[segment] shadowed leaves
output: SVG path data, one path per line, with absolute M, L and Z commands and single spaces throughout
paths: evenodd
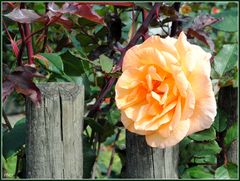
M 38 105 L 40 103 L 41 99 L 41 95 L 40 91 L 33 81 L 33 78 L 36 77 L 40 77 L 40 78 L 44 77 L 44 76 L 37 72 L 38 71 L 34 68 L 29 66 L 24 65 L 26 66 L 20 66 L 16 68 L 13 72 L 9 74 L 4 77 L 5 79 L 3 83 L 3 93 L 2 98 L 4 103 L 5 102 L 7 97 L 14 91 L 14 89 L 19 93 L 21 93 L 30 98 L 34 103 Z

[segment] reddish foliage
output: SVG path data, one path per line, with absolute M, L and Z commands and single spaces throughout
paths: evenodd
M 214 42 L 210 38 L 205 32 L 198 30 L 200 31 L 196 31 L 190 28 L 189 27 L 187 34 L 197 38 L 199 40 L 206 44 L 212 51 L 216 51 L 215 50 Z
M 40 19 L 41 19 L 41 15 L 40 17 L 35 11 L 27 9 L 22 9 L 16 8 L 14 9 L 9 13 L 5 15 L 7 17 L 13 20 L 14 21 L 21 23 L 32 23 Z
M 50 2 L 48 7 L 51 12 L 56 13 L 65 14 L 65 13 L 69 14 L 73 14 L 78 15 L 89 20 L 97 23 L 104 24 L 104 20 L 103 17 L 99 16 L 96 12 L 92 10 L 92 6 L 90 5 L 79 3 L 66 3 L 61 7 L 63 8 L 59 8 L 56 4 L 52 2 L 51 4 Z
M 82 2 L 78 4 L 89 4 L 104 5 L 110 5 L 117 6 L 130 7 L 134 6 L 134 3 L 132 2 Z
M 191 27 L 194 30 L 200 30 L 206 27 L 207 26 L 211 25 L 218 22 L 222 20 L 221 18 L 216 18 L 211 16 L 207 14 L 203 14 L 203 15 L 198 16 L 195 18 Z
M 188 36 L 192 36 L 197 38 L 199 40 L 206 44 L 213 52 L 215 52 L 215 48 L 214 43 L 212 40 L 203 30 L 205 27 L 218 22 L 222 20 L 221 18 L 215 18 L 209 15 L 205 14 L 203 15 L 197 16 L 194 20 L 192 26 L 188 29 L 187 34 Z
M 24 66 L 20 66 L 15 69 L 15 71 L 5 76 L 3 84 L 3 93 L 2 98 L 4 103 L 5 102 L 7 97 L 14 91 L 14 89 L 19 93 L 21 93 L 30 98 L 35 104 L 39 105 L 39 104 L 41 101 L 41 93 L 40 91 L 33 81 L 33 78 L 36 77 L 44 77 L 44 76 L 38 73 L 35 68 L 26 65 Z

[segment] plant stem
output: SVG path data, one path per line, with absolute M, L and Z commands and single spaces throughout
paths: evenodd
M 118 140 L 121 130 L 119 128 L 117 133 L 113 144 L 111 157 L 108 168 L 107 173 L 107 177 L 109 177 L 111 175 L 112 167 L 114 159 L 115 152 L 116 150 L 115 149 L 116 145 L 116 141 Z
M 170 33 L 170 37 L 172 37 L 176 35 L 179 24 L 180 25 L 182 24 L 178 21 L 172 21 L 171 32 Z M 180 8 L 180 4 L 182 3 L 179 2 L 175 2 L 172 6 L 176 11 L 177 12 L 178 12 Z
M 2 110 L 3 117 L 7 126 L 10 131 L 12 128 L 11 124 L 4 110 Z
M 22 64 L 22 57 L 24 52 L 25 44 L 25 35 L 24 30 L 22 24 L 18 23 L 19 30 L 23 41 L 22 41 L 18 56 L 17 58 L 18 66 L 21 66 Z
M 47 26 L 44 30 L 44 39 L 42 48 L 41 52 L 43 52 L 43 54 L 46 48 L 48 35 L 48 28 Z M 48 11 L 48 3 L 45 3 L 45 15 Z M 46 27 L 47 23 L 47 21 L 45 24 Z
M 32 37 L 30 36 L 31 37 L 27 40 L 26 41 L 25 39 L 28 53 L 28 64 L 34 64 L 34 57 L 33 59 L 34 53 L 32 43 Z M 31 33 L 30 26 L 32 25 L 28 24 L 24 24 L 25 35 L 28 37 Z
M 140 37 L 145 34 L 148 30 L 148 27 L 150 23 L 157 15 L 160 7 L 160 3 L 155 3 L 155 4 L 142 24 L 134 36 L 128 44 L 123 50 L 121 54 L 121 56 L 114 70 L 112 71 L 115 72 L 121 70 L 122 65 L 123 61 L 123 58 L 127 50 L 136 44 Z M 116 80 L 116 78 L 115 77 L 111 77 L 108 82 L 104 87 L 100 93 L 100 95 L 89 113 L 88 116 L 91 117 L 94 115 L 95 115 L 97 109 L 99 109 L 99 107 L 103 99 L 109 91 L 110 91 Z

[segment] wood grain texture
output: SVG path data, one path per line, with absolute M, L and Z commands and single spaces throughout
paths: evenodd
M 144 136 L 140 136 L 133 133 L 127 131 L 126 136 L 126 169 L 124 177 L 129 178 L 148 178 L 153 179 L 151 178 L 166 179 L 178 179 L 177 165 L 178 167 L 178 145 L 173 147 L 164 149 L 156 148 L 149 147 L 146 142 Z
M 47 178 L 60 179 L 64 178 L 73 179 L 77 179 L 82 178 L 83 172 L 82 134 L 84 103 L 84 88 L 85 87 L 70 83 L 43 83 L 37 84 L 42 94 L 42 102 L 39 107 L 35 106 L 28 98 L 27 100 L 26 109 L 27 127 L 26 150 L 26 166 L 27 178 Z

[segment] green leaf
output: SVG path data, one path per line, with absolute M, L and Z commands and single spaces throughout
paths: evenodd
M 224 18 L 223 21 L 216 23 L 212 25 L 211 26 L 216 29 L 228 32 L 234 32 L 238 31 L 238 12 L 237 8 L 233 8 L 229 10 L 224 10 L 221 12 L 215 15 L 213 15 L 214 17 L 219 18 Z
M 20 119 L 22 120 L 16 121 L 18 122 L 14 125 L 13 129 L 6 133 L 4 133 L 3 138 L 3 155 L 5 158 L 6 159 L 10 157 L 11 156 L 15 155 L 19 150 L 25 143 L 25 139 L 26 125 L 26 119 L 24 118 Z
M 217 114 L 214 121 L 213 126 L 216 130 L 217 132 L 221 132 L 225 130 L 227 126 L 227 117 L 226 113 L 219 109 L 217 110 Z
M 217 157 L 214 155 L 205 155 L 201 157 L 193 157 L 191 160 L 192 163 L 201 164 L 205 163 L 210 164 L 216 164 L 217 162 Z
M 201 143 L 195 142 L 189 144 L 187 148 L 190 153 L 188 154 L 191 154 L 195 156 L 203 156 L 211 154 L 216 154 L 220 153 L 221 149 L 216 141 L 208 141 L 210 142 L 205 142 Z
M 100 133 L 104 132 L 103 128 L 104 127 L 92 118 L 90 118 L 86 117 L 84 120 L 84 122 L 85 124 L 90 126 L 91 127 L 93 131 Z
M 6 177 L 9 178 L 13 178 L 15 174 L 16 170 L 17 159 L 17 155 L 14 155 L 8 158 L 9 159 L 4 160 L 3 165 L 3 166 L 6 170 L 7 174 L 6 172 Z M 4 159 L 3 157 L 2 159 Z
M 135 3 L 135 5 L 139 7 L 147 10 L 150 11 L 152 7 L 148 2 L 142 3 L 144 2 L 139 2 L 141 3 Z
M 40 53 L 40 55 L 44 57 L 44 58 L 48 60 L 46 62 L 45 60 L 41 58 L 39 59 L 38 57 L 37 61 L 42 65 L 46 67 L 46 69 L 50 71 L 58 74 L 62 74 L 64 72 L 63 63 L 61 57 L 59 55 L 52 53 Z
M 119 110 L 115 108 L 116 109 L 111 109 L 111 111 L 109 111 L 107 115 L 108 121 L 110 123 L 113 125 L 115 125 L 118 121 L 120 118 L 120 111 Z
M 216 137 L 216 133 L 213 127 L 210 128 L 206 130 L 201 131 L 193 134 L 189 136 L 190 138 L 196 141 L 203 141 L 214 140 Z
M 214 177 L 212 173 L 203 166 L 196 166 L 186 169 L 181 178 L 208 178 L 210 179 Z
M 228 171 L 228 173 L 230 177 L 231 178 L 235 178 L 236 180 L 238 173 L 237 175 L 238 171 L 238 166 L 236 164 L 232 163 L 228 162 L 230 163 L 227 163 L 226 167 Z
M 63 62 L 64 70 L 65 73 L 70 76 L 80 76 L 83 72 L 84 74 L 84 69 L 82 64 L 82 60 L 78 58 L 68 51 L 61 55 L 61 57 Z
M 226 147 L 229 147 L 233 141 L 237 139 L 237 123 L 235 123 L 227 130 L 226 135 L 224 138 L 224 143 Z
M 104 55 L 101 55 L 99 58 L 101 67 L 104 72 L 109 73 L 111 72 L 113 65 L 113 61 L 111 59 Z
M 221 50 L 219 52 L 215 58 L 213 66 L 214 66 L 214 69 L 219 76 L 221 78 L 224 74 L 226 72 L 234 68 L 237 64 L 238 57 L 237 50 L 237 44 L 225 44 Z
M 229 175 L 228 171 L 224 166 L 223 164 L 222 166 L 218 167 L 215 171 L 215 178 L 218 179 L 229 179 L 230 178 Z

